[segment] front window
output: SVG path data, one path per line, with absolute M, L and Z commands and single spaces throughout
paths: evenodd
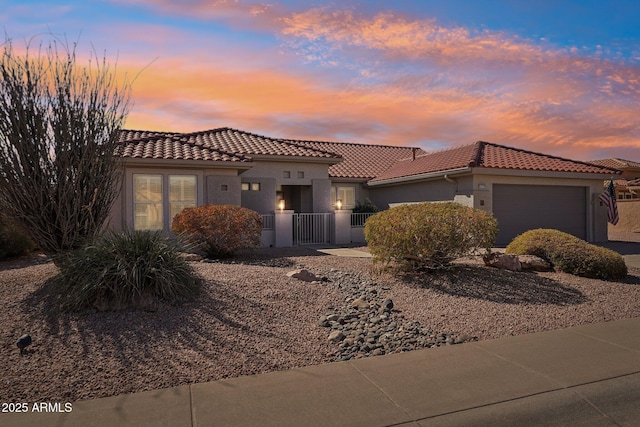
M 170 214 L 170 218 L 172 219 L 185 208 L 196 207 L 196 176 L 190 175 L 173 175 L 169 177 L 169 192 Z
M 134 196 L 134 230 L 163 230 L 163 196 L 162 175 L 150 175 L 134 174 L 133 178 Z
M 173 217 L 185 208 L 197 206 L 197 196 L 196 185 L 197 179 L 195 175 L 177 175 L 133 174 L 134 230 L 162 230 L 171 225 L 164 222 L 171 221 Z
M 355 206 L 355 187 L 351 186 L 338 186 L 334 187 L 331 187 L 331 196 L 332 204 L 335 208 L 337 200 L 342 200 L 342 209 L 353 209 Z

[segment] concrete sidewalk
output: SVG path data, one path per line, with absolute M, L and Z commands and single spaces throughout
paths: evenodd
M 0 414 L 0 426 L 370 426 L 569 425 L 592 426 L 637 426 L 640 419 L 640 318 L 636 318 L 554 331 L 321 365 L 290 370 L 74 403 L 71 413 Z

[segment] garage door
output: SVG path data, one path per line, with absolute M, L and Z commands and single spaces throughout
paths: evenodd
M 495 184 L 493 188 L 493 213 L 498 221 L 499 232 L 496 241 L 496 246 L 505 246 L 516 236 L 528 230 L 538 228 L 548 228 L 557 229 L 574 235 L 582 239 L 586 238 L 586 205 L 587 187 L 555 186 L 513 185 Z

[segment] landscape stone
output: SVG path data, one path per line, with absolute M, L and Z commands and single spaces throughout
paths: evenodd
M 343 340 L 345 337 L 342 331 L 338 330 L 334 330 L 329 334 L 328 339 L 329 341 L 336 342 Z
M 511 271 L 522 271 L 522 266 L 519 260 L 517 255 L 506 254 L 500 253 L 493 253 L 489 256 L 484 258 L 485 264 L 492 267 L 510 270 Z
M 522 270 L 545 271 L 551 271 L 552 267 L 550 263 L 541 258 L 534 255 L 519 255 L 518 258 L 522 266 Z
M 328 341 L 334 343 L 337 349 L 329 355 L 337 360 L 347 360 L 413 350 L 419 348 L 430 348 L 477 340 L 476 338 L 461 334 L 438 333 L 421 324 L 406 318 L 398 310 L 386 309 L 393 303 L 384 293 L 389 290 L 374 283 L 364 274 L 353 273 L 347 274 L 334 269 L 320 272 L 328 277 L 330 285 L 345 294 L 342 306 L 328 308 L 331 310 L 319 319 L 318 326 L 331 326 L 331 332 L 328 337 Z
M 312 273 L 305 269 L 297 269 L 299 270 L 294 270 L 287 273 L 287 276 L 290 277 L 295 278 L 299 280 L 307 282 L 312 282 L 320 280 Z
M 370 306 L 370 304 L 362 299 L 358 298 L 359 299 L 355 299 L 351 304 L 351 305 L 353 308 L 362 309 L 368 309 Z

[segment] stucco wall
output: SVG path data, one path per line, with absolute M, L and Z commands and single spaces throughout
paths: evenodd
M 617 204 L 619 215 L 619 220 L 618 224 L 614 226 L 612 225 L 609 226 L 612 232 L 619 233 L 627 232 L 632 233 L 640 233 L 640 199 L 634 200 L 618 200 Z
M 331 204 L 330 195 L 331 181 L 328 179 L 312 179 L 312 201 L 313 211 L 317 213 L 325 213 L 331 211 Z
M 256 184 L 260 184 L 260 190 L 247 190 L 239 191 L 239 195 L 241 192 L 241 204 L 242 206 L 260 213 L 264 214 L 272 212 L 276 209 L 276 180 L 273 178 L 268 178 L 248 177 L 242 174 L 241 179 L 242 183 Z
M 207 175 L 205 178 L 205 192 L 206 196 L 205 201 L 206 204 L 214 204 L 219 205 L 223 204 L 241 206 L 241 180 L 240 176 L 220 175 Z
M 312 180 L 317 179 L 328 179 L 328 164 L 310 162 L 287 162 L 271 161 L 255 160 L 251 169 L 242 174 L 243 179 L 260 178 L 274 178 L 277 185 L 312 185 Z M 287 178 L 285 172 L 289 173 Z
M 456 193 L 456 184 L 442 179 L 419 182 L 407 183 L 396 185 L 380 187 L 369 187 L 369 199 L 381 210 L 388 209 L 390 203 L 416 202 L 431 201 L 444 201 L 448 200 L 453 201 Z

